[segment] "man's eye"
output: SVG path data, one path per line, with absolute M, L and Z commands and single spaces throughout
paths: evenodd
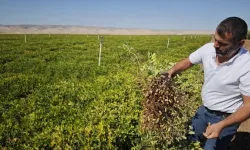
M 228 44 L 220 42 L 217 43 L 222 46 L 227 46 Z
M 221 42 L 215 39 L 216 42 L 221 46 L 227 46 L 229 44 Z

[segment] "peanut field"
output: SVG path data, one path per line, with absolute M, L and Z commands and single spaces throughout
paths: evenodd
M 149 36 L 125 36 L 103 35 L 100 65 L 98 64 L 101 36 L 96 35 L 9 35 L 0 35 L 0 149 L 7 149 L 106 149 L 191 149 L 199 146 L 188 144 L 186 136 L 189 132 L 187 125 L 197 108 L 201 103 L 200 92 L 203 80 L 203 74 L 200 66 L 196 66 L 176 77 L 176 85 L 179 91 L 187 96 L 185 107 L 179 108 L 181 116 L 177 114 L 172 115 L 174 127 L 162 132 L 143 130 L 143 116 L 145 93 L 149 81 L 158 74 L 170 68 L 176 62 L 189 56 L 189 54 L 204 44 L 211 41 L 211 35 L 189 35 Z

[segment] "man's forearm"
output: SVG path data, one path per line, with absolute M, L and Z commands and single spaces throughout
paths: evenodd
M 223 124 L 223 127 L 225 127 L 238 123 L 240 123 L 246 120 L 250 117 L 250 104 L 246 104 L 248 105 L 244 105 L 240 108 L 234 113 L 227 117 L 227 118 L 220 122 L 221 123 Z
M 219 137 L 220 134 L 223 129 L 229 126 L 234 124 L 243 122 L 244 121 L 249 118 L 250 114 L 250 106 L 249 104 L 245 104 L 234 113 L 229 116 L 222 121 L 219 122 L 211 125 L 212 124 L 209 124 L 205 132 L 205 133 L 202 134 L 208 139 L 215 138 Z
M 185 70 L 191 67 L 192 66 L 194 65 L 190 62 L 189 58 L 187 58 L 185 59 L 180 61 L 173 67 L 168 71 L 168 75 L 169 74 L 172 76 Z

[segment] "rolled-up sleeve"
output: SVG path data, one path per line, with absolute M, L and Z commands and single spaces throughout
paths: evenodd
M 250 96 L 250 71 L 248 72 L 243 76 L 240 78 L 240 82 L 239 87 L 242 95 L 246 96 Z

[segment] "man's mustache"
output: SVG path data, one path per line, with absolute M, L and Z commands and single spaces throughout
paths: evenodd
M 218 48 L 216 48 L 216 54 L 218 54 L 224 56 L 230 51 L 223 51 Z

